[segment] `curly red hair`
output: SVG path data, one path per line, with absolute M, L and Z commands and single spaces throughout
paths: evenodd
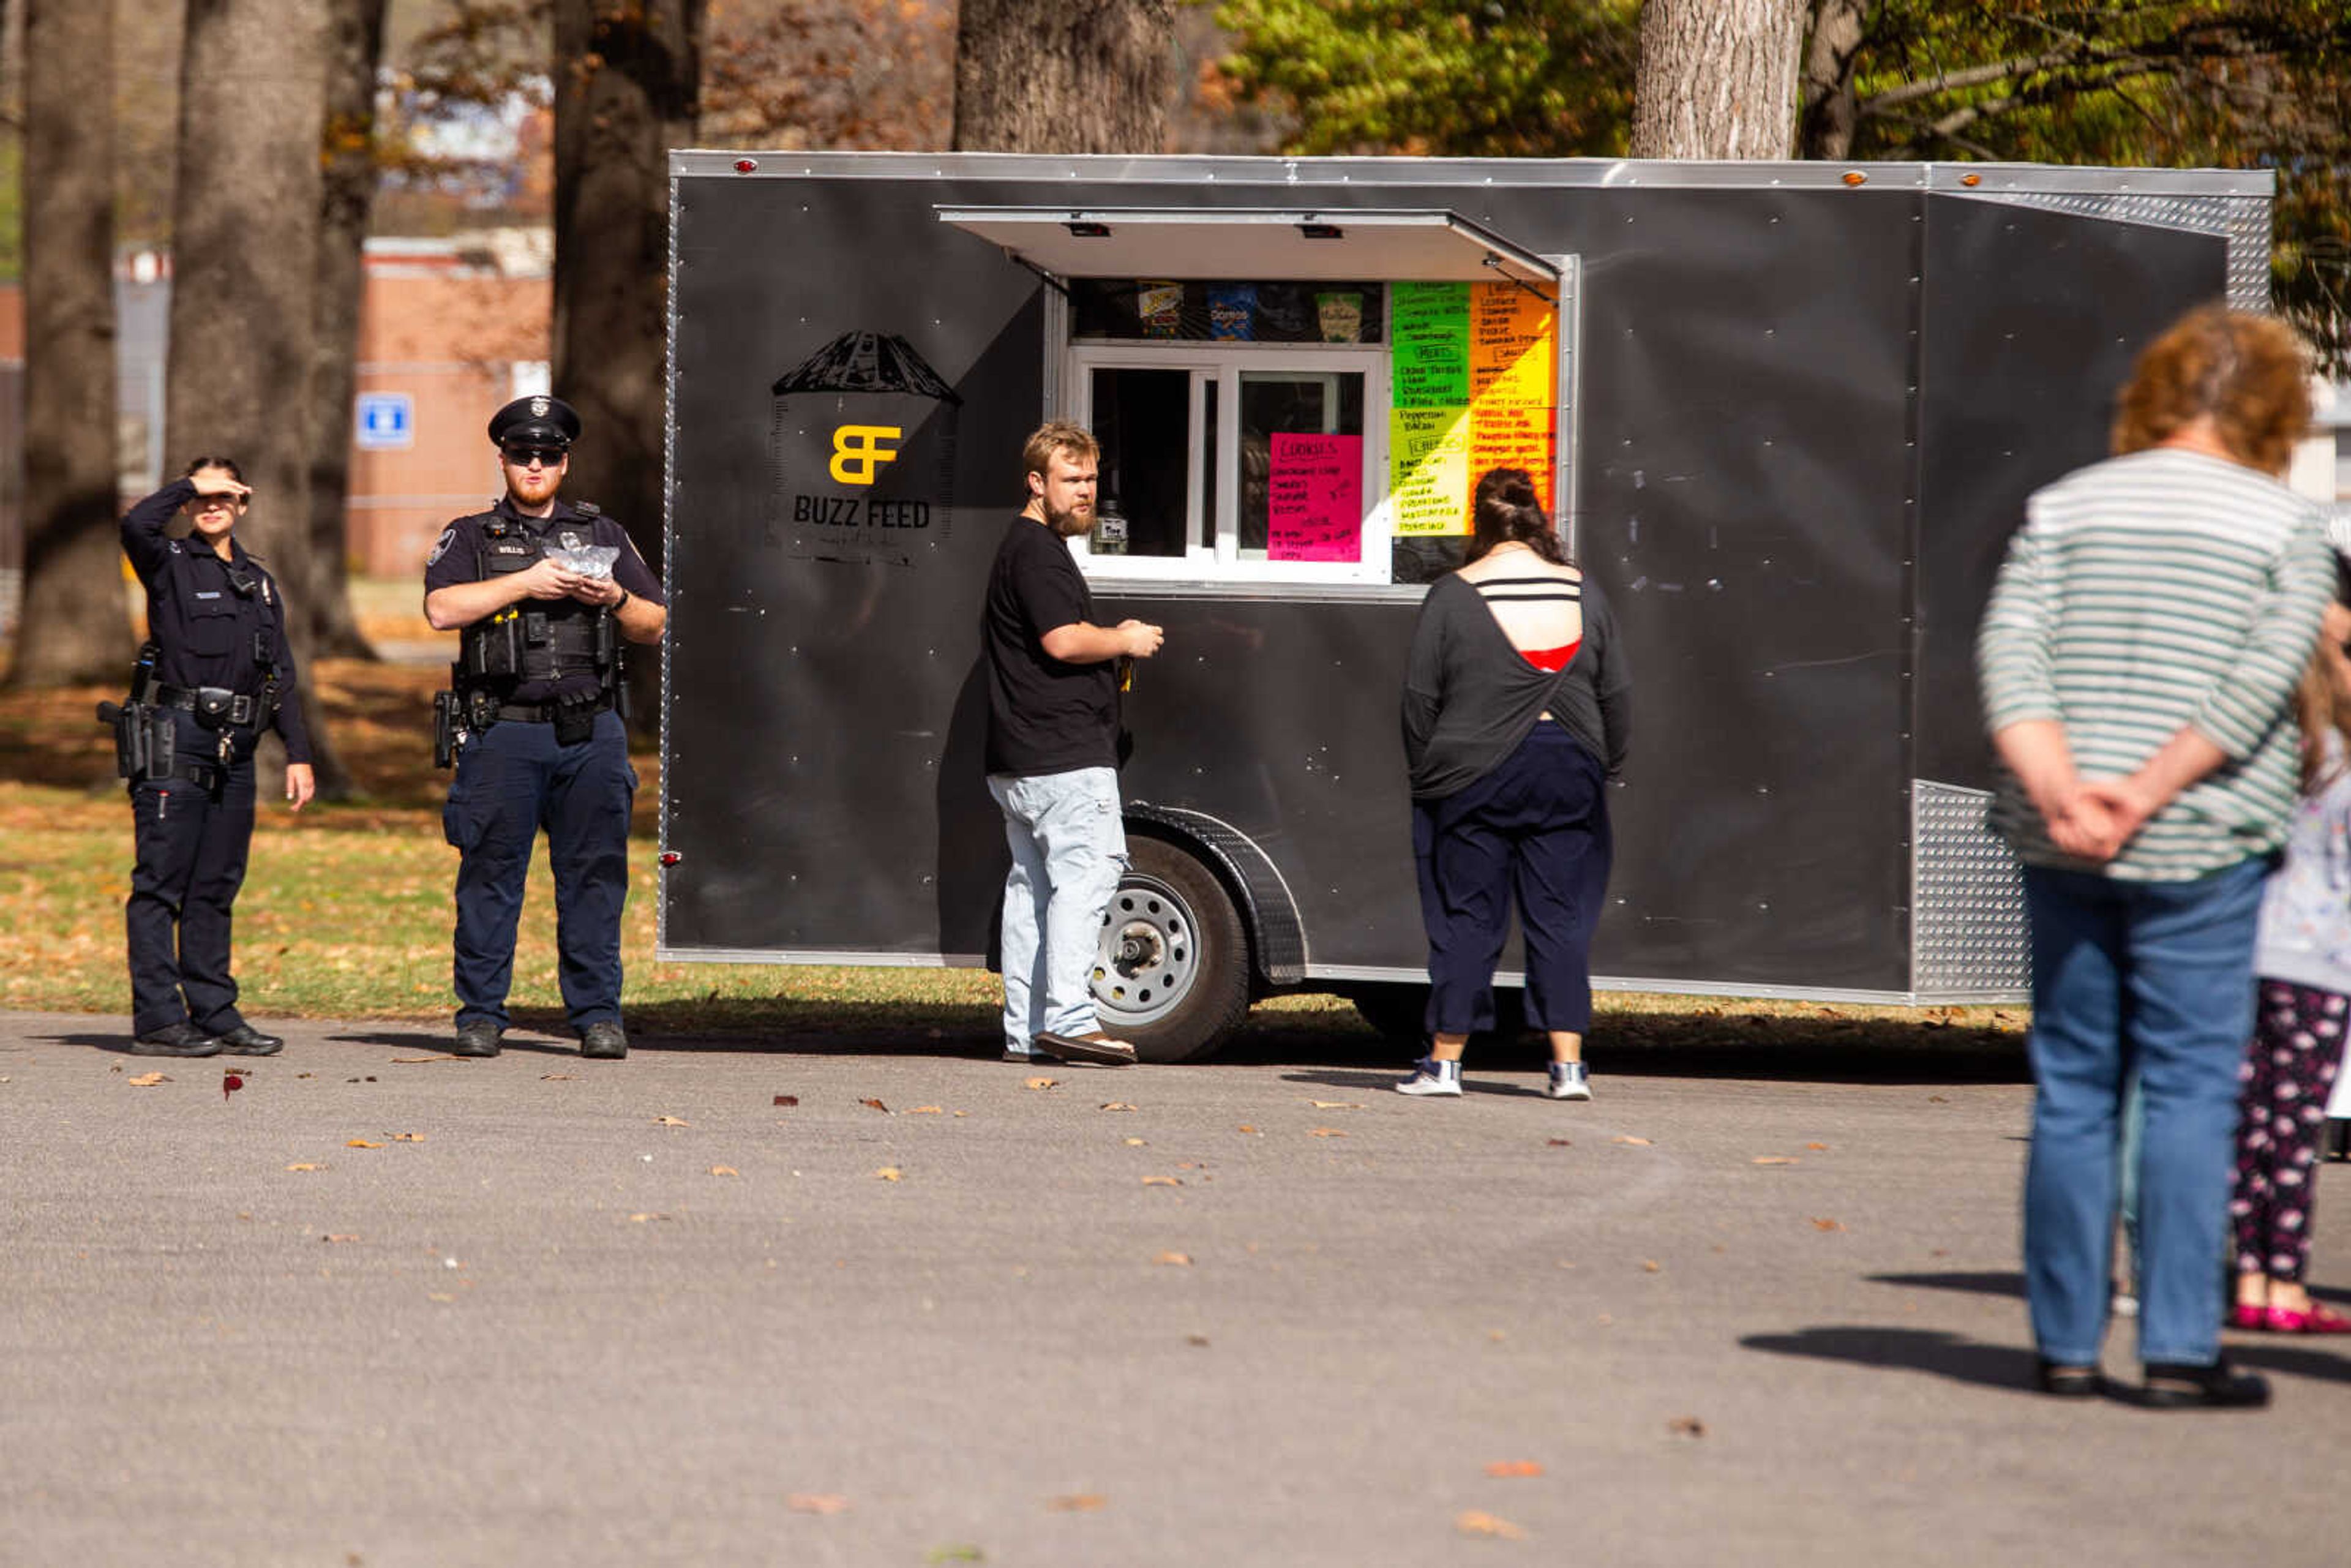
M 2112 434 L 2112 448 L 2118 455 L 2156 446 L 2208 414 L 2221 443 L 2238 461 L 2266 473 L 2282 475 L 2311 419 L 2311 355 L 2300 337 L 2281 319 L 2214 304 L 2194 309 L 2167 330 L 2139 356 L 2131 380 L 2118 397 Z

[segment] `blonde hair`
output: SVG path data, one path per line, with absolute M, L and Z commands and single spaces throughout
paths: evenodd
M 2285 471 L 2294 444 L 2309 424 L 2311 358 L 2302 340 L 2280 319 L 2213 304 L 2193 310 L 2168 329 L 2140 355 L 2129 382 L 2118 397 L 2112 432 L 2112 448 L 2117 455 L 2155 447 L 2199 418 L 2210 415 L 2223 446 L 2241 464 L 2273 475 Z
M 1028 437 L 1023 449 L 1024 474 L 1047 475 L 1052 456 L 1061 455 L 1073 462 L 1099 461 L 1100 448 L 1095 437 L 1083 427 L 1067 421 L 1050 421 L 1040 426 Z

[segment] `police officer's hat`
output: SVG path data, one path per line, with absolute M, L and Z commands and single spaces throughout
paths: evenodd
M 537 395 L 515 400 L 498 410 L 488 423 L 489 437 L 499 446 L 547 446 L 566 450 L 580 435 L 581 419 L 569 404 L 551 396 Z

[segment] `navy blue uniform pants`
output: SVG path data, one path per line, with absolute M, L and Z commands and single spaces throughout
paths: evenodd
M 1512 894 L 1518 903 L 1526 954 L 1525 1019 L 1536 1030 L 1584 1032 L 1591 1019 L 1589 948 L 1603 903 L 1612 852 L 1602 764 L 1559 724 L 1545 720 L 1495 769 L 1450 797 L 1415 804 L 1414 841 L 1422 910 L 1429 941 L 1430 995 L 1424 1024 L 1433 1033 L 1461 1034 L 1490 1029 L 1495 1021 L 1491 978 L 1507 938 Z
M 242 1024 L 231 967 L 232 907 L 246 874 L 256 810 L 255 768 L 249 754 L 234 764 L 217 795 L 190 779 L 137 782 L 131 789 L 136 856 L 125 914 L 132 996 L 132 1030 L 141 1036 L 185 1021 L 215 1035 Z M 182 725 L 179 745 L 191 749 L 215 737 Z
M 545 829 L 555 887 L 559 987 L 572 1027 L 619 1019 L 622 979 L 619 928 L 627 889 L 626 848 L 636 776 L 628 760 L 624 725 L 610 711 L 597 715 L 591 737 L 572 745 L 558 745 L 552 723 L 499 722 L 465 747 L 459 758 L 444 810 L 444 835 L 462 854 L 457 879 L 454 976 L 459 1025 L 481 1019 L 504 1030 L 517 931 L 534 839 Z

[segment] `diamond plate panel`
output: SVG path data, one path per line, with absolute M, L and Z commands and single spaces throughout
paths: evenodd
M 1914 844 L 1912 988 L 1920 1001 L 1999 993 L 2022 998 L 2030 989 L 2030 957 L 2021 866 L 2007 844 L 1986 826 L 1990 793 L 1918 779 L 1912 786 Z
M 2267 312 L 2271 304 L 2272 203 L 2267 196 L 2038 190 L 1970 192 L 1966 198 L 2224 236 L 2227 243 L 2228 302 L 2233 308 Z

